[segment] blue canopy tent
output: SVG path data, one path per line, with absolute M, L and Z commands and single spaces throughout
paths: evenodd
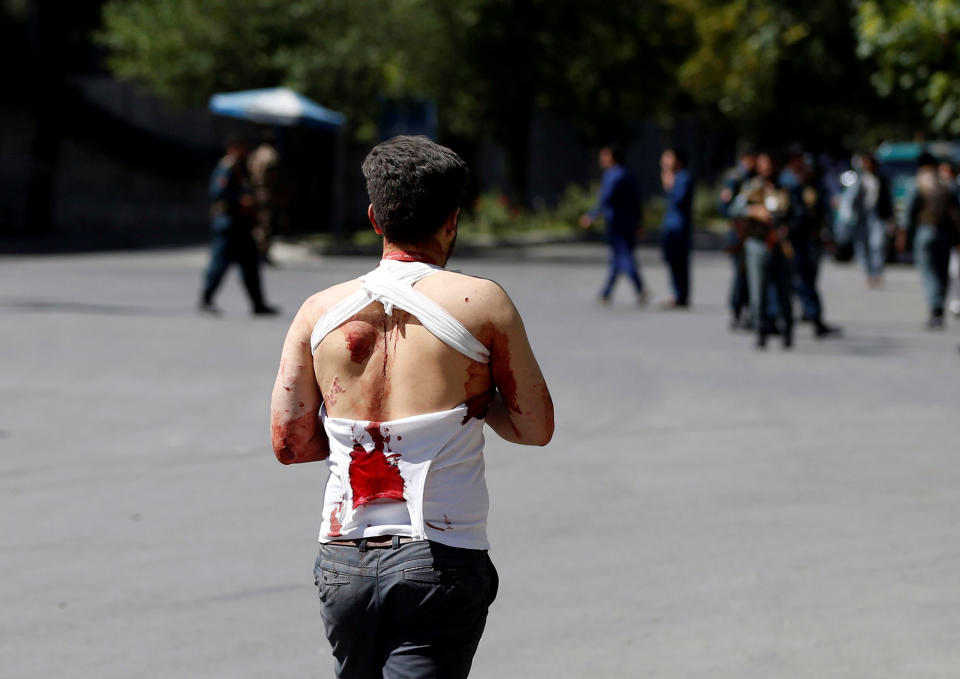
M 271 88 L 214 94 L 209 100 L 209 110 L 215 114 L 278 127 L 295 127 L 335 133 L 336 137 L 333 153 L 332 174 L 329 199 L 330 210 L 328 214 L 334 233 L 340 236 L 343 226 L 343 181 L 344 135 L 340 133 L 347 119 L 343 114 L 328 109 L 286 87 Z M 300 175 L 301 183 L 310 184 L 309 180 Z
M 272 88 L 215 94 L 210 98 L 209 109 L 216 114 L 272 125 L 287 126 L 302 126 L 336 130 L 346 122 L 345 116 L 335 111 L 330 110 L 287 88 Z

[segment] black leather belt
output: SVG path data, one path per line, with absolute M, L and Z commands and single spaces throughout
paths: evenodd
M 334 540 L 327 543 L 329 545 L 355 547 L 361 551 L 365 551 L 370 548 L 386 548 L 391 547 L 395 549 L 404 544 L 407 544 L 414 541 L 413 537 L 405 536 L 396 536 L 387 535 L 366 538 L 354 539 Z

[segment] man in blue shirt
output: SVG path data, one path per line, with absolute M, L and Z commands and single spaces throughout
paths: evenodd
M 665 150 L 660 158 L 661 179 L 666 199 L 666 208 L 662 225 L 662 242 L 663 256 L 670 270 L 672 287 L 674 292 L 673 299 L 666 302 L 663 307 L 669 309 L 684 308 L 688 306 L 690 289 L 689 276 L 690 255 L 692 246 L 692 222 L 693 180 L 686 166 L 686 157 L 683 152 L 675 149 Z
M 580 226 L 588 229 L 598 216 L 602 216 L 606 225 L 606 236 L 610 248 L 608 276 L 600 295 L 600 302 L 610 303 L 613 287 L 619 274 L 626 274 L 635 286 L 638 304 L 643 305 L 647 299 L 644 287 L 634 256 L 634 250 L 640 225 L 640 202 L 636 183 L 631 173 L 623 166 L 624 156 L 622 149 L 612 145 L 603 148 L 599 154 L 598 162 L 603 171 L 601 193 L 595 207 L 581 217 Z

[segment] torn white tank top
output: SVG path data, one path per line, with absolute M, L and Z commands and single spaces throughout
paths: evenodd
M 320 541 L 392 535 L 432 540 L 455 547 L 487 550 L 486 522 L 489 502 L 483 470 L 484 420 L 469 416 L 466 403 L 450 410 L 429 413 L 383 422 L 376 422 L 330 417 L 323 406 L 320 414 L 330 446 Z M 479 362 L 489 362 L 489 351 L 447 311 L 412 287 L 414 283 L 442 268 L 423 263 L 384 260 L 376 270 L 362 277 L 363 287 L 331 308 L 317 322 L 311 336 L 311 347 L 314 351 L 324 337 L 373 302 L 380 302 L 388 315 L 395 307 L 414 315 L 425 328 L 450 347 Z

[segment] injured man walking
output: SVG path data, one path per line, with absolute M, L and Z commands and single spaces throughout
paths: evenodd
M 368 220 L 383 240 L 383 257 L 375 270 L 317 293 L 307 299 L 293 321 L 285 341 L 271 403 L 272 445 L 279 461 L 286 464 L 326 460 L 330 471 L 324 496 L 319 555 L 314 569 L 323 619 L 339 678 L 408 677 L 467 677 L 497 587 L 497 574 L 488 556 L 487 526 L 488 496 L 484 478 L 484 423 L 508 442 L 545 446 L 553 435 L 553 402 L 516 308 L 503 289 L 494 282 L 444 269 L 454 247 L 467 168 L 458 154 L 423 137 L 400 136 L 377 145 L 362 163 L 370 200 Z

